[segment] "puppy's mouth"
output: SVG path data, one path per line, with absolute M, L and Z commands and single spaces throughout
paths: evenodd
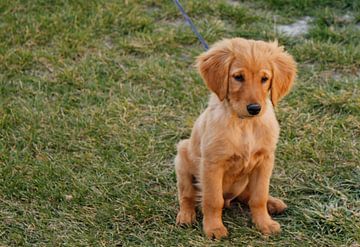
M 247 119 L 252 118 L 257 116 L 255 115 L 243 115 L 237 114 L 238 118 L 241 119 Z
M 244 115 L 237 114 L 238 116 L 238 118 L 242 119 L 256 117 L 254 116 L 248 115 L 244 116 Z

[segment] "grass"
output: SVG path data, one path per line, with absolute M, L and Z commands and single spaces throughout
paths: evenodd
M 175 144 L 181 139 L 189 136 L 193 122 L 207 104 L 208 91 L 193 67 L 194 59 L 203 49 L 171 1 L 152 0 L 140 1 L 28 1 L 16 0 L 0 2 L 0 246 L 279 246 L 360 246 L 360 146 L 360 79 L 360 5 L 355 1 L 332 1 L 258 0 L 251 2 L 219 1 L 181 1 L 209 44 L 224 37 L 241 36 L 247 38 L 270 40 L 278 39 L 299 63 L 299 72 L 295 88 L 276 110 L 282 128 L 275 168 L 271 184 L 271 193 L 285 199 L 290 209 L 283 215 L 274 217 L 282 224 L 282 234 L 265 239 L 252 225 L 247 208 L 237 205 L 224 211 L 224 222 L 230 233 L 229 238 L 219 241 L 209 241 L 202 234 L 200 214 L 196 225 L 184 229 L 174 225 L 178 206 L 176 195 L 176 180 L 172 163 L 175 153 Z M 290 38 L 276 32 L 273 25 L 290 23 L 304 16 L 313 16 L 310 32 L 303 37 Z M 350 19 L 343 19 L 345 14 L 352 15 Z

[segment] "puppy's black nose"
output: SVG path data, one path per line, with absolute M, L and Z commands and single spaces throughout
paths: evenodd
M 247 104 L 247 109 L 250 115 L 257 115 L 261 110 L 261 106 L 258 104 L 249 104 L 248 106 Z

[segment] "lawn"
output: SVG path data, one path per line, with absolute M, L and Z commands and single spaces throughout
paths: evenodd
M 360 246 L 360 12 L 360 1 L 305 0 L 206 1 L 186 0 L 180 1 L 209 44 L 226 37 L 239 37 L 267 40 L 277 39 L 297 59 L 299 71 L 295 87 L 276 109 L 281 129 L 274 172 L 271 183 L 271 194 L 283 198 L 289 207 L 285 214 L 274 217 L 282 226 L 282 234 L 265 238 L 257 231 L 251 222 L 248 208 L 237 203 L 224 211 L 224 223 L 230 233 L 229 237 L 220 241 L 207 240 L 202 232 L 201 214 L 193 227 L 183 228 L 174 225 L 178 208 L 175 173 L 172 162 L 176 152 L 175 145 L 181 139 L 188 137 L 195 119 L 206 106 L 209 93 L 193 66 L 195 57 L 204 51 L 172 1 L 158 0 L 82 1 L 34 0 L 0 1 L 0 246 L 315 246 Z M 289 37 L 279 32 L 275 26 L 291 24 L 306 16 L 310 17 L 308 32 L 296 37 Z

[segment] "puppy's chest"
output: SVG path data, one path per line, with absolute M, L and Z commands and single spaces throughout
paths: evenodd
M 237 136 L 233 136 L 231 142 L 231 152 L 229 152 L 229 156 L 226 161 L 227 161 L 227 170 L 235 176 L 250 173 L 256 165 L 261 157 L 266 154 L 266 144 L 269 143 L 269 137 L 265 134 L 261 136 L 255 134 L 251 132 L 250 133 L 242 132 Z

